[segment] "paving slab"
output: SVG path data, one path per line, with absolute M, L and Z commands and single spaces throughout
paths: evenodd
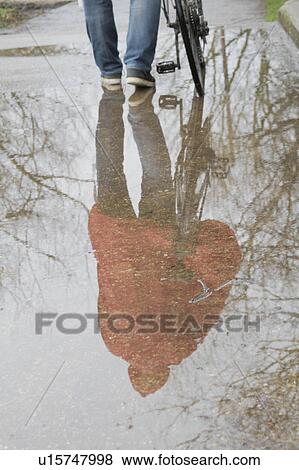
M 297 47 L 299 47 L 299 0 L 289 0 L 280 8 L 279 13 L 279 20 L 283 27 L 293 40 Z

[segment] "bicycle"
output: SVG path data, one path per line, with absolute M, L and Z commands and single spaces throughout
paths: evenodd
M 157 63 L 157 72 L 160 74 L 172 73 L 181 68 L 179 44 L 179 36 L 181 34 L 185 48 L 192 76 L 198 96 L 204 96 L 205 76 L 205 59 L 204 54 L 209 32 L 208 22 L 205 20 L 203 11 L 202 0 L 162 0 L 162 8 L 166 21 L 168 27 L 174 29 L 175 34 L 176 62 L 170 60 Z M 171 21 L 170 2 L 175 13 L 175 21 Z
M 166 110 L 173 110 L 178 108 L 180 128 L 181 147 L 177 160 L 174 178 L 174 183 L 176 195 L 176 202 L 177 220 L 181 239 L 188 238 L 193 230 L 197 230 L 198 223 L 202 218 L 208 190 L 210 186 L 212 177 L 219 179 L 226 179 L 229 172 L 229 162 L 226 158 L 218 157 L 213 149 L 211 130 L 211 125 L 213 118 L 211 115 L 203 119 L 204 101 L 201 97 L 194 96 L 192 102 L 191 109 L 187 123 L 184 123 L 183 99 L 173 95 L 161 95 L 159 101 L 159 108 Z
M 179 152 L 177 156 L 175 172 L 173 177 L 175 194 L 176 230 L 173 240 L 173 250 L 177 259 L 177 265 L 172 274 L 174 282 L 179 279 L 185 281 L 192 278 L 192 273 L 186 269 L 185 262 L 186 256 L 192 257 L 198 245 L 198 236 L 201 224 L 204 219 L 204 209 L 207 202 L 207 196 L 216 179 L 224 179 L 228 176 L 229 168 L 229 162 L 216 154 L 213 148 L 212 123 L 214 116 L 210 115 L 204 118 L 204 99 L 194 94 L 190 112 L 186 121 L 183 99 L 173 95 L 161 95 L 159 101 L 160 110 L 174 110 L 178 108 L 181 144 Z M 209 289 L 203 280 L 199 280 L 200 287 L 200 293 L 189 300 L 190 304 L 196 304 L 228 286 L 232 281 L 219 284 L 216 289 Z

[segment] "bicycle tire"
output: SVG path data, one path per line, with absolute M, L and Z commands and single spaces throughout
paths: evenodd
M 194 1 L 186 0 L 175 0 L 178 21 L 179 23 L 180 29 L 185 47 L 190 69 L 196 90 L 199 96 L 204 96 L 205 78 L 205 63 L 203 55 L 203 49 L 198 35 L 196 35 L 192 27 L 190 17 L 190 8 Z M 197 0 L 198 10 L 202 15 L 202 4 L 201 0 Z

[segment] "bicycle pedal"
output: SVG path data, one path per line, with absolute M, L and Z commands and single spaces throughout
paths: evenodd
M 200 26 L 199 30 L 199 34 L 202 39 L 203 39 L 207 36 L 208 36 L 210 31 L 209 26 L 207 21 L 204 21 Z
M 178 96 L 170 95 L 161 95 L 159 99 L 159 105 L 161 108 L 168 109 L 175 109 L 180 102 L 177 97 Z
M 164 62 L 159 62 L 156 67 L 157 69 L 157 73 L 162 74 L 172 73 L 176 71 L 175 70 L 177 66 L 174 61 L 162 61 Z

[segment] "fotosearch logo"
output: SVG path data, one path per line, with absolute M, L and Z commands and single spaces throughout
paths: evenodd
M 261 320 L 260 315 L 251 316 L 247 315 L 230 315 L 224 318 L 216 315 L 206 315 L 199 318 L 195 315 L 156 314 L 142 314 L 134 316 L 129 314 L 120 313 L 120 314 L 65 313 L 61 314 L 55 313 L 36 313 L 35 322 L 35 331 L 36 335 L 42 335 L 47 329 L 55 327 L 61 334 L 70 335 L 75 335 L 83 333 L 91 326 L 95 334 L 99 334 L 100 326 L 105 322 L 106 327 L 114 334 L 152 334 L 161 333 L 179 335 L 193 335 L 206 332 L 213 328 L 220 333 L 234 333 L 254 331 L 260 332 L 261 326 Z

